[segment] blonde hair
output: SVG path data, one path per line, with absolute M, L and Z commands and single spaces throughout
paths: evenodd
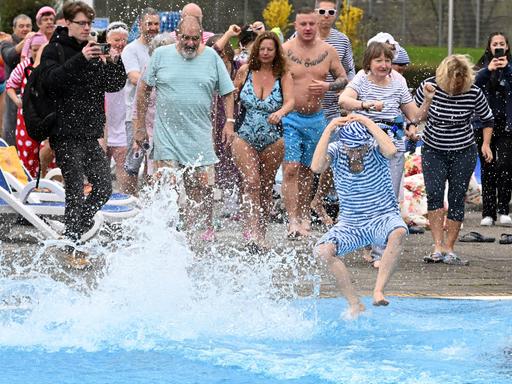
M 439 87 L 446 92 L 451 95 L 466 93 L 470 90 L 474 82 L 475 74 L 473 69 L 473 65 L 468 55 L 455 54 L 447 57 L 441 62 L 436 71 L 436 82 Z M 457 81 L 458 78 L 462 78 L 464 82 L 458 83 Z

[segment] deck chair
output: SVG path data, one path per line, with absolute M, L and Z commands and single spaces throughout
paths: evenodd
M 45 178 L 40 178 L 38 190 L 47 190 L 47 192 L 40 192 L 36 191 L 36 180 L 32 177 L 19 158 L 14 147 L 14 151 L 9 156 L 16 157 L 23 172 L 24 176 L 22 175 L 4 171 L 6 177 L 13 191 L 21 200 L 25 200 L 27 194 L 34 194 L 31 196 L 39 201 L 65 202 L 65 190 L 60 183 L 52 180 L 53 177 L 61 175 L 59 169 L 50 170 Z M 137 197 L 122 193 L 113 193 L 107 203 L 109 205 L 136 205 L 138 201 Z M 9 148 L 8 144 L 0 137 L 0 148 Z M 25 195 L 21 194 L 22 190 Z
M 13 193 L 2 170 L 0 168 L 0 217 L 11 214 L 19 215 L 29 222 L 31 224 L 42 234 L 45 239 L 52 239 L 56 240 L 61 238 L 60 234 L 50 224 L 49 220 L 45 221 L 42 216 L 35 207 L 30 204 L 25 204 L 16 197 Z M 103 215 L 99 212 L 95 215 L 93 227 L 89 231 L 82 235 L 81 241 L 87 241 L 97 233 L 103 222 Z

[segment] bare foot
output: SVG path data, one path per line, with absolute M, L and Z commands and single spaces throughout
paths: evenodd
M 311 230 L 311 221 L 307 219 L 303 219 L 302 218 L 300 227 L 301 229 L 301 234 L 303 237 L 307 237 L 310 236 Z
M 320 220 L 324 225 L 329 227 L 333 225 L 335 223 L 332 219 L 328 214 L 325 209 L 324 206 L 321 201 L 315 198 L 311 203 L 310 207 L 317 215 Z
M 302 225 L 300 225 L 297 223 L 291 223 L 290 225 L 289 223 L 287 235 L 288 239 L 299 239 L 310 236 L 310 232 L 304 229 Z
M 365 310 L 365 305 L 358 301 L 357 302 L 350 304 L 349 303 L 349 308 L 347 310 L 344 315 L 344 318 L 348 320 L 353 320 L 358 318 Z
M 387 301 L 383 293 L 381 292 L 374 292 L 373 297 L 373 305 L 376 306 L 385 306 L 389 305 L 389 301 Z

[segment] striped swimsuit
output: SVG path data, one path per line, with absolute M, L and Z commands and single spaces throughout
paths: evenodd
M 340 211 L 337 224 L 321 237 L 317 244 L 330 243 L 336 244 L 338 257 L 369 245 L 386 246 L 389 234 L 396 228 L 407 228 L 400 215 L 397 200 L 393 191 L 389 168 L 387 159 L 380 153 L 378 148 L 372 140 L 369 150 L 364 157 L 365 170 L 358 174 L 350 173 L 348 158 L 345 152 L 343 144 L 339 141 L 329 144 L 328 153 L 332 160 L 331 165 L 334 175 L 334 182 L 340 202 Z

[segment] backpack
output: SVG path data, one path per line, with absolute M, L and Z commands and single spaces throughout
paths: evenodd
M 45 67 L 42 63 L 38 67 L 26 66 L 25 73 L 27 81 L 22 98 L 23 115 L 27 132 L 30 137 L 37 142 L 41 142 L 48 138 L 56 122 L 56 99 L 43 85 L 43 79 Z M 65 62 L 64 51 L 60 44 L 56 44 L 59 60 L 61 65 Z M 28 70 L 31 70 L 30 74 L 28 76 Z

